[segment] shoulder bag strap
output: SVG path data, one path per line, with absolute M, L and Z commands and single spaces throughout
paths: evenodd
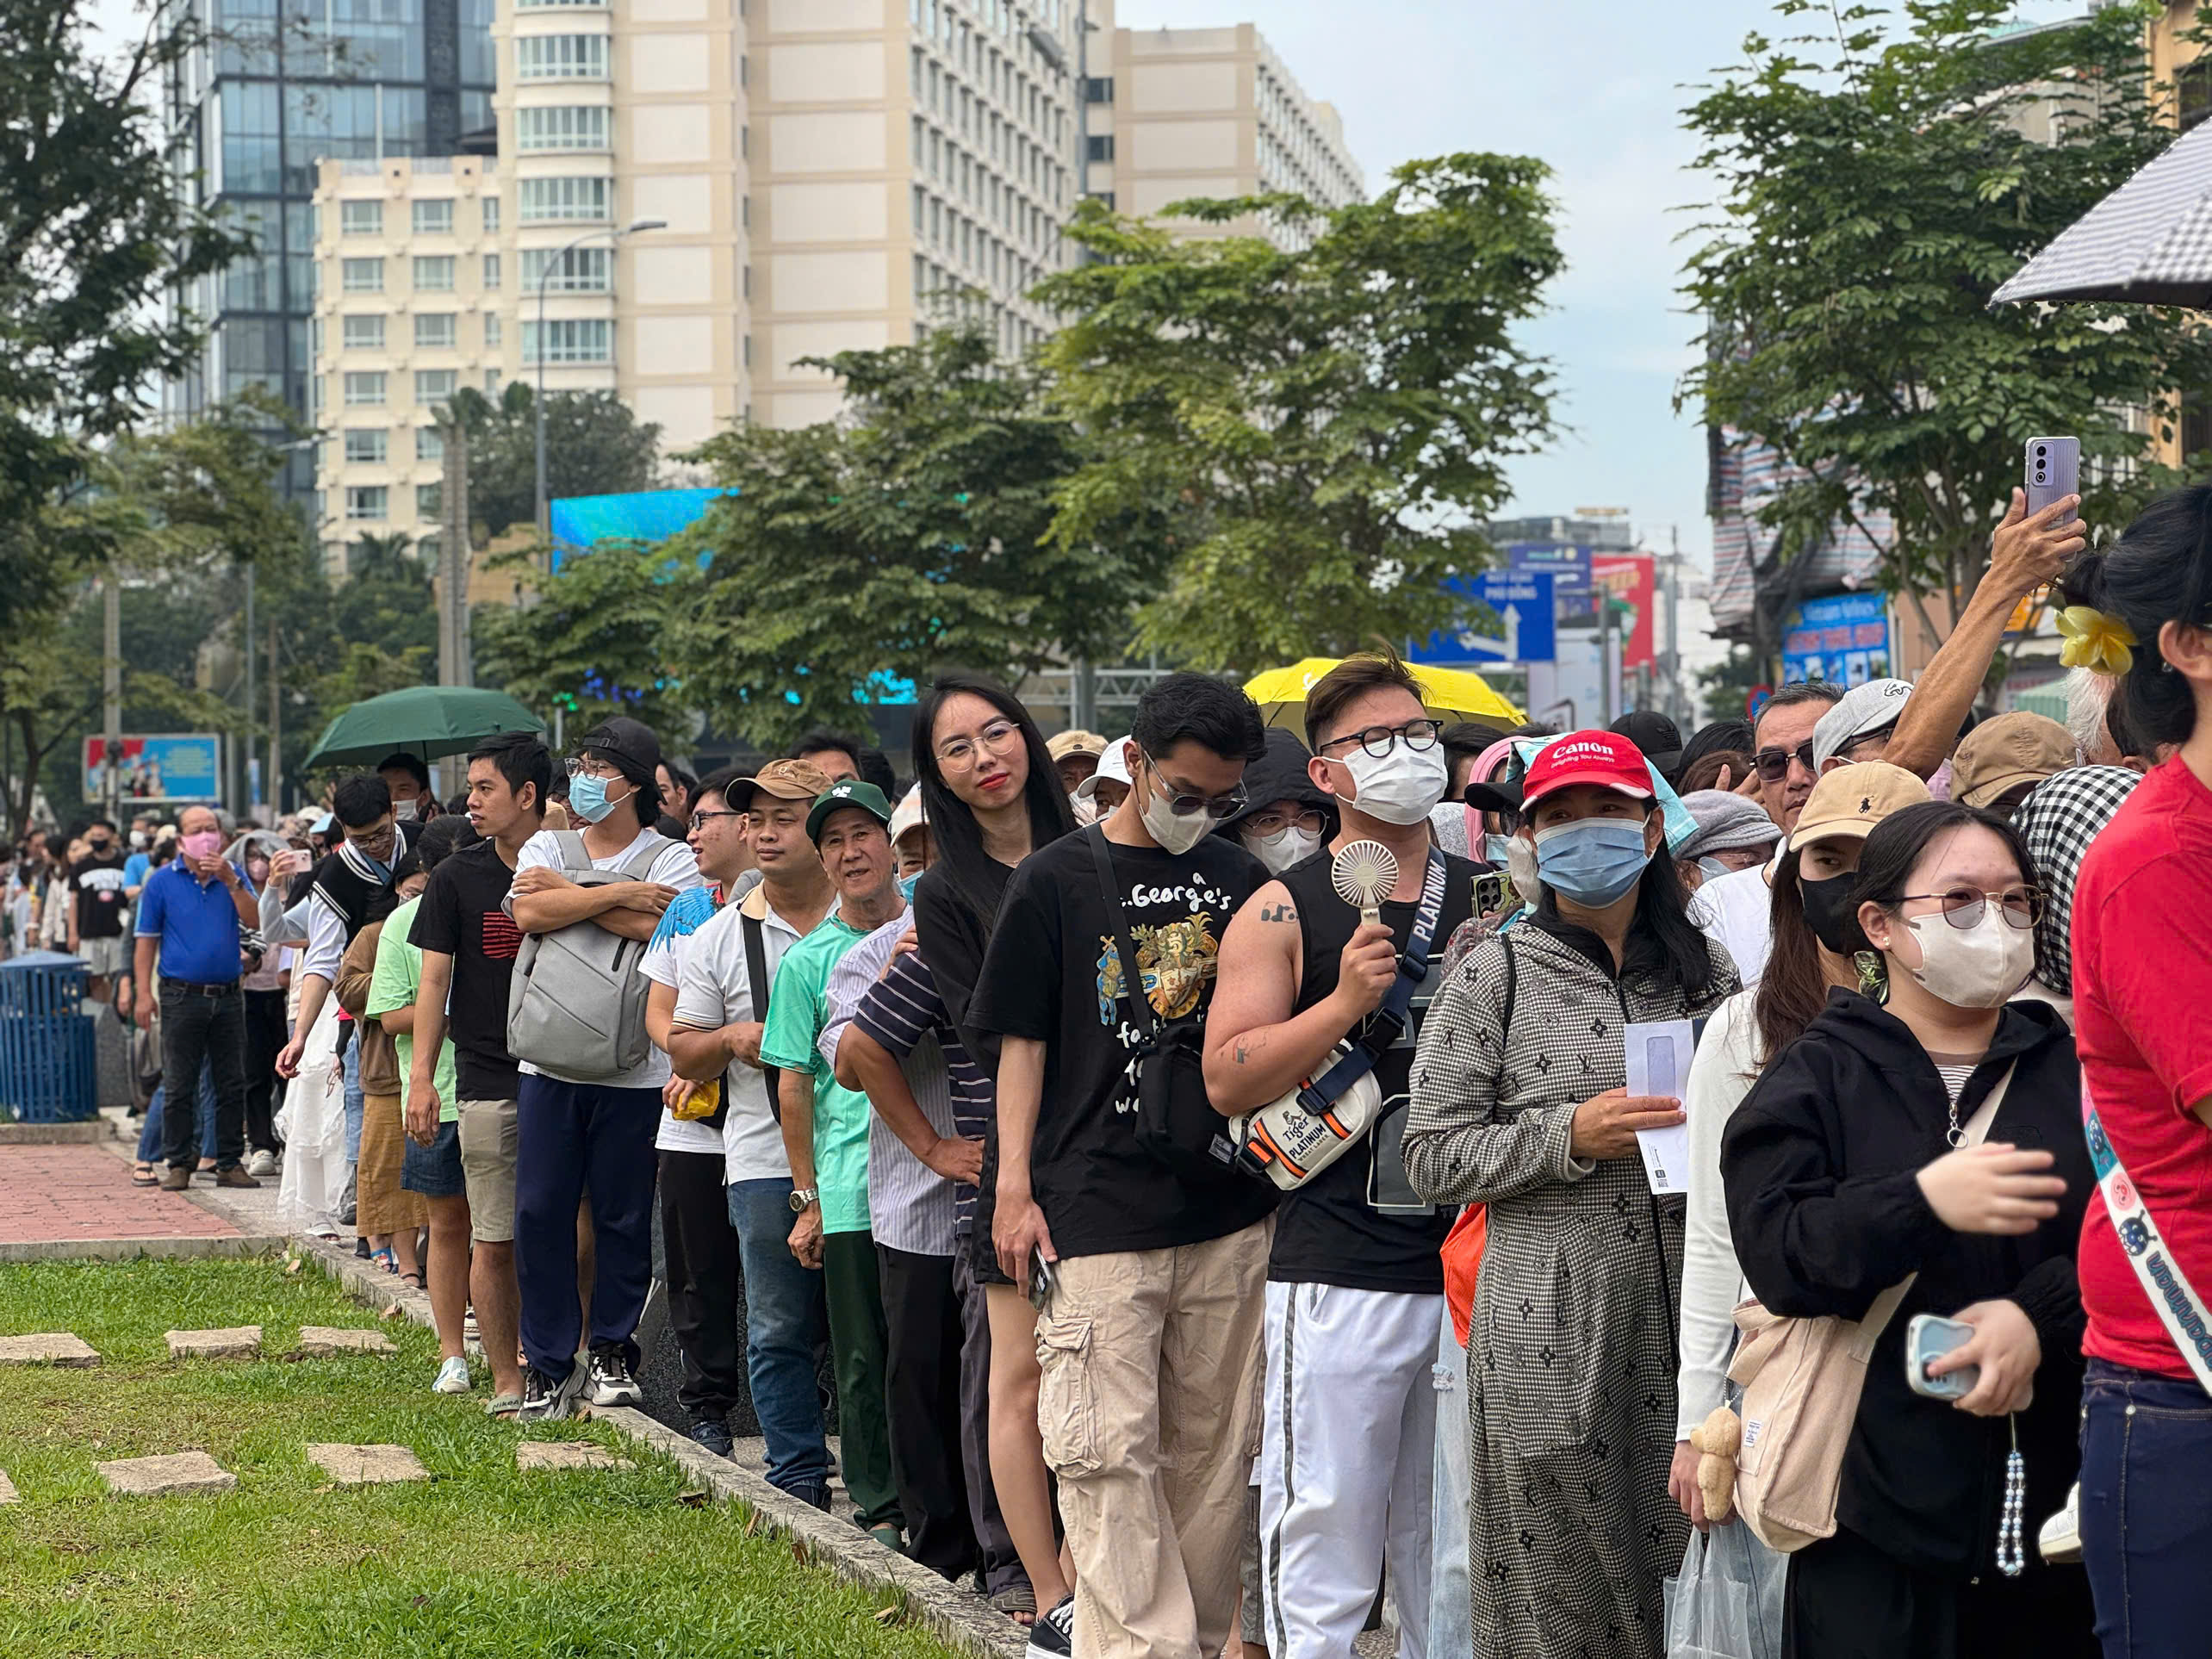
M 748 914 L 740 914 L 755 1022 L 765 1023 L 770 993 L 766 966 L 765 931 L 761 920 Z M 774 1119 L 780 1123 L 780 1068 L 762 1066 L 768 1104 Z
M 1150 1052 L 1156 1045 L 1157 1035 L 1153 1012 L 1140 981 L 1137 951 L 1131 938 L 1125 910 L 1115 879 L 1103 826 L 1095 823 L 1083 831 L 1090 851 L 1103 902 L 1115 929 L 1115 941 L 1124 984 L 1133 1011 L 1132 1019 L 1141 1037 L 1140 1052 Z
M 1917 1271 L 1879 1296 L 1861 1320 L 1851 1349 L 1860 1358 L 1867 1358 L 1917 1278 Z M 2007 1067 L 1963 1127 L 1963 1146 L 1978 1146 L 1985 1140 L 2016 1071 L 2016 1062 Z
M 575 830 L 561 830 L 554 832 L 562 859 L 562 867 L 566 873 L 592 869 L 593 865 L 581 833 Z
M 1428 974 L 1445 898 L 1447 867 L 1444 855 L 1432 842 L 1413 930 L 1406 950 L 1400 954 L 1397 976 L 1360 1041 L 1319 1079 L 1308 1082 L 1298 1092 L 1299 1105 L 1310 1115 L 1322 1114 L 1360 1078 L 1369 1072 L 1403 1030 L 1414 990 Z
M 2187 1277 L 2104 1131 L 2085 1076 L 2085 1127 L 2092 1166 L 2117 1239 L 2146 1298 L 2200 1386 L 2212 1395 L 2212 1311 Z

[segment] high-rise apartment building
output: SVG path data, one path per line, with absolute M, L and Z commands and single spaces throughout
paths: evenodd
M 309 211 L 321 159 L 452 155 L 489 123 L 494 74 L 489 46 L 493 0 L 171 0 L 193 8 L 205 42 L 172 68 L 165 89 L 167 115 L 181 137 L 176 159 L 178 190 L 257 231 L 258 252 L 173 297 L 212 326 L 201 367 L 165 389 L 168 412 L 188 416 L 251 385 L 263 387 L 308 413 L 314 247 Z M 304 488 L 309 469 L 303 457 L 293 481 Z

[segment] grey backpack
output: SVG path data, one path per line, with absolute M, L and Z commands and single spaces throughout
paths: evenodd
M 506 1034 L 508 1052 L 558 1079 L 582 1083 L 602 1082 L 638 1066 L 651 1051 L 645 1022 L 649 983 L 639 969 L 646 941 L 626 939 L 587 919 L 544 935 L 524 935 L 510 983 Z M 594 869 L 581 832 L 556 831 L 564 876 L 581 887 L 644 879 L 669 838 L 656 833 L 615 869 Z

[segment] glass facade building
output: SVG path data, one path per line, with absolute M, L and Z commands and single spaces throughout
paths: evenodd
M 306 419 L 313 361 L 308 326 L 314 298 L 313 200 L 320 159 L 451 155 L 463 151 L 464 135 L 489 134 L 494 78 L 490 33 L 494 0 L 176 0 L 192 8 L 205 42 L 172 69 L 166 91 L 172 128 L 180 136 L 175 165 L 179 192 L 254 230 L 258 252 L 172 296 L 210 326 L 199 367 L 165 388 L 165 409 L 181 418 L 256 385 L 281 396 Z M 312 458 L 298 452 L 288 483 L 298 492 L 312 488 Z

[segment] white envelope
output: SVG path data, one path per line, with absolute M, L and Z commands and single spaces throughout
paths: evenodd
M 1683 1100 L 1695 1045 L 1695 1028 L 1690 1020 L 1631 1023 L 1625 1028 L 1626 1092 L 1631 1097 L 1661 1097 Z M 1659 1195 L 1687 1193 L 1689 1153 L 1687 1128 L 1686 1123 L 1669 1128 L 1637 1132 L 1651 1191 Z

